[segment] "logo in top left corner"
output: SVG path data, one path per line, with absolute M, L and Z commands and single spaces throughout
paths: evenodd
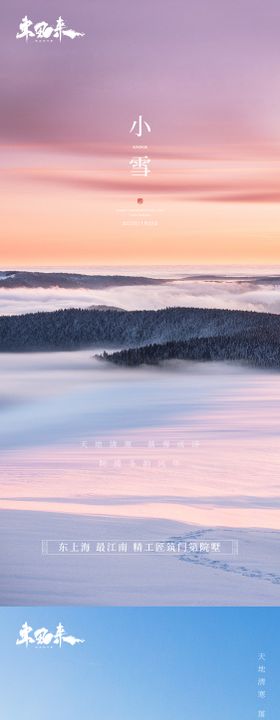
M 44 627 L 39 628 L 33 631 L 33 629 L 26 621 L 19 631 L 19 636 L 16 640 L 16 646 L 25 646 L 27 649 L 29 646 L 42 647 L 52 647 L 53 645 L 61 648 L 63 644 L 74 646 L 77 644 L 83 644 L 85 640 L 76 637 L 66 632 L 61 622 L 58 623 L 54 632 L 50 632 L 48 628 Z
M 50 42 L 57 41 L 61 43 L 64 38 L 67 38 L 72 40 L 81 37 L 85 36 L 85 32 L 78 32 L 68 27 L 60 15 L 56 22 L 54 25 L 50 25 L 44 20 L 35 23 L 25 15 L 19 24 L 19 30 L 16 35 L 16 39 L 20 39 L 28 42 L 29 40 L 37 42 Z

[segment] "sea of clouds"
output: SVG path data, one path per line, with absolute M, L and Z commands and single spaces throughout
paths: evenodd
M 107 305 L 130 310 L 155 309 L 174 306 L 206 308 L 218 308 L 257 311 L 276 313 L 280 313 L 280 279 L 275 281 L 275 276 L 264 280 L 251 276 L 247 279 L 232 277 L 216 276 L 213 280 L 206 277 L 193 278 L 189 277 L 177 279 L 174 273 L 174 280 L 167 279 L 166 284 L 145 286 L 138 285 L 109 287 L 104 289 L 92 290 L 84 288 L 67 289 L 58 287 L 42 288 L 0 288 L 0 315 L 21 314 L 40 311 L 50 311 L 58 309 L 75 307 L 86 308 L 97 305 Z

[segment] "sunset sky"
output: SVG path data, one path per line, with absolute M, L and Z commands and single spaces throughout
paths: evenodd
M 0 87 L 1 99 L 0 133 L 1 153 L 1 238 L 0 261 L 2 266 L 107 264 L 176 263 L 280 263 L 280 44 L 280 8 L 278 0 L 239 0 L 235 2 L 192 0 L 141 1 L 85 0 L 79 4 L 69 0 L 37 0 L 15 1 L 2 18 Z M 54 26 L 60 14 L 70 28 L 85 33 L 85 37 L 39 42 L 15 38 L 25 13 L 34 23 L 44 20 Z M 147 155 L 151 161 L 149 177 L 133 177 L 129 163 L 133 156 Z M 140 139 L 128 131 L 141 113 L 152 131 Z M 138 212 L 151 211 L 144 219 L 154 224 L 134 226 L 131 212 L 138 208 Z M 148 150 L 134 150 L 132 144 L 148 144 Z M 144 199 L 142 206 L 136 205 L 138 196 Z

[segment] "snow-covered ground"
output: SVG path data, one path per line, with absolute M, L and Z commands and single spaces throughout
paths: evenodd
M 280 378 L 279 374 L 219 364 L 171 363 L 161 368 L 126 369 L 108 366 L 93 359 L 90 351 L 72 353 L 0 355 L 2 422 L 0 435 L 1 457 L 0 513 L 1 571 L 0 603 L 5 604 L 64 603 L 80 602 L 102 604 L 274 604 L 279 600 L 279 569 L 278 552 L 280 520 L 279 477 Z M 227 539 L 238 542 L 238 555 L 193 554 L 97 557 L 41 556 L 41 540 L 146 541 L 167 540 L 173 537 L 194 539 L 198 534 L 200 542 Z
M 1 569 L 0 601 L 2 605 L 113 605 L 139 606 L 144 605 L 222 605 L 262 605 L 278 605 L 280 594 L 279 546 L 280 532 L 239 529 L 233 531 L 226 529 L 198 528 L 178 523 L 159 521 L 83 517 L 75 515 L 21 511 L 1 511 L 0 515 Z M 86 540 L 110 540 L 146 541 L 165 540 L 171 537 L 171 530 L 179 538 L 194 541 L 198 538 L 213 540 L 238 539 L 239 553 L 235 556 L 176 555 L 168 554 L 161 556 L 154 553 L 88 555 L 84 554 L 41 555 L 41 538 Z

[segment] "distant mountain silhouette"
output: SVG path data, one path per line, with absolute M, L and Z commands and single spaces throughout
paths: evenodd
M 16 271 L 0 271 L 0 288 L 51 288 L 56 287 L 72 289 L 101 289 L 110 287 L 144 285 L 158 285 L 165 284 L 167 281 L 163 279 L 138 276 L 116 275 L 89 275 L 76 273 L 56 272 Z
M 232 283 L 244 286 L 276 286 L 280 285 L 280 275 L 240 275 L 207 273 L 193 274 L 179 274 L 175 273 L 174 277 L 170 277 L 165 278 L 159 277 L 136 276 L 124 274 L 119 274 L 95 275 L 71 272 L 51 272 L 16 270 L 0 271 L 0 288 L 50 288 L 57 287 L 71 289 L 101 289 L 110 287 L 133 286 L 146 285 L 151 286 L 156 285 L 171 285 L 178 282 L 186 284 L 197 281 L 207 283 L 215 283 L 219 284 Z
M 114 310 L 120 312 L 126 312 L 124 309 L 117 306 L 104 305 L 100 304 L 101 305 L 91 305 L 86 309 L 94 310 L 105 311 L 110 310 Z

